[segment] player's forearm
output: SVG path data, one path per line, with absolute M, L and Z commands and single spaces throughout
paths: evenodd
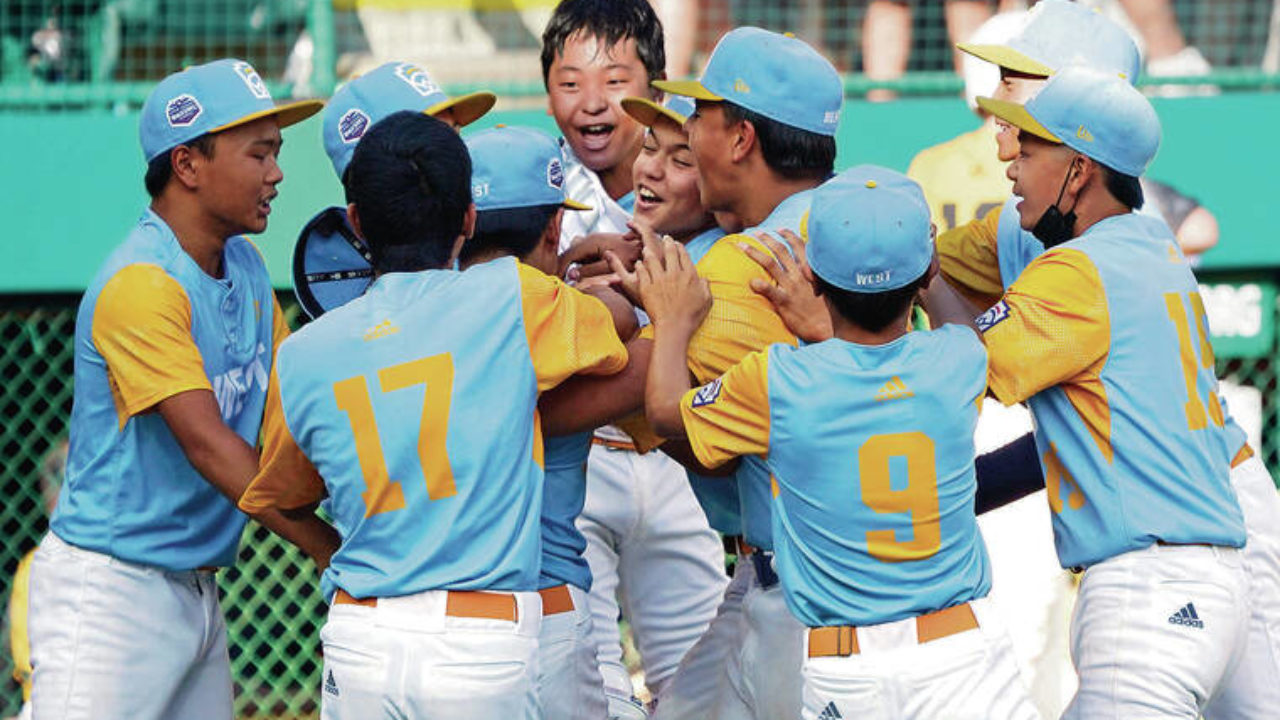
M 627 344 L 628 364 L 621 372 L 610 376 L 576 376 L 542 395 L 538 402 L 544 436 L 554 437 L 592 430 L 625 417 L 643 409 L 646 379 L 653 343 L 646 339 L 635 339 Z
M 981 333 L 975 322 L 977 314 L 971 304 L 946 282 L 940 272 L 930 283 L 923 295 L 923 306 L 934 328 L 946 324 L 956 324 L 968 327 L 981 337 Z
M 689 341 L 697 326 L 689 327 L 687 323 L 673 322 L 663 322 L 655 325 L 655 336 L 645 392 L 645 405 L 646 415 L 655 432 L 663 437 L 683 437 L 685 433 L 679 406 L 681 399 L 691 386 L 686 361 Z
M 335 529 L 315 514 L 316 504 L 292 510 L 271 509 L 251 514 L 253 518 L 273 532 L 296 546 L 314 561 L 320 573 L 328 567 L 329 561 L 340 545 L 340 537 Z

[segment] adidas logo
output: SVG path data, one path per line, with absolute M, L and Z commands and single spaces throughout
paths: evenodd
M 393 325 L 389 319 L 388 319 L 368 329 L 363 336 L 363 341 L 368 341 L 395 334 L 399 332 L 399 328 Z
M 1182 625 L 1199 629 L 1203 629 L 1204 625 L 1203 621 L 1199 619 L 1198 615 L 1192 603 L 1188 603 L 1183 607 L 1168 618 L 1169 624 Z
M 818 717 L 818 720 L 836 720 L 843 717 L 835 703 L 833 701 L 828 703 Z
M 340 696 L 340 692 L 336 683 L 331 668 L 327 674 L 324 684 L 324 692 L 332 695 L 336 697 Z
M 879 389 L 873 398 L 878 402 L 913 397 L 914 394 L 901 379 L 899 376 L 893 376 L 887 383 Z

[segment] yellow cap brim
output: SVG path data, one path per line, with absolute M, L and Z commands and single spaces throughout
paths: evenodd
M 1053 69 L 1008 46 L 985 44 L 957 43 L 957 49 L 1003 68 L 1030 75 L 1049 77 L 1056 73 Z
M 979 97 L 976 99 L 979 107 L 993 116 L 1008 123 L 1014 127 L 1049 141 L 1062 144 L 1062 140 L 1047 129 L 1033 117 L 1029 113 L 1023 105 L 1006 101 L 1002 101 L 987 97 Z
M 582 211 L 586 211 L 594 209 L 591 206 L 566 198 L 563 203 L 563 207 L 569 210 Z
M 626 97 L 621 100 L 621 106 L 628 115 L 647 127 L 652 127 L 659 116 L 664 117 L 672 121 L 678 126 L 682 126 L 688 118 L 664 106 L 645 98 L 635 97 Z
M 493 92 L 481 91 L 455 97 L 427 108 L 425 113 L 433 116 L 445 110 L 452 109 L 454 120 L 459 126 L 467 126 L 484 116 L 496 103 L 497 97 Z
M 269 109 L 250 114 L 210 130 L 211 134 L 243 125 L 265 117 L 275 116 L 278 120 L 279 128 L 284 128 L 302 121 L 319 112 L 325 104 L 318 100 L 304 100 L 282 104 Z
M 650 83 L 655 88 L 673 94 L 694 98 L 695 100 L 714 101 L 719 102 L 725 99 L 709 91 L 697 80 L 655 80 Z

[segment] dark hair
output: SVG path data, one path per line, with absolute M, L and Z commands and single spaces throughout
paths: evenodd
M 548 225 L 562 206 L 557 204 L 526 207 L 483 211 L 477 214 L 475 234 L 462 246 L 460 260 L 466 262 L 485 252 L 499 250 L 520 259 L 536 248 Z
M 601 41 L 602 49 L 612 48 L 617 43 L 628 38 L 635 40 L 637 55 L 646 69 L 650 81 L 663 77 L 666 62 L 662 23 L 647 0 L 563 0 L 556 7 L 544 31 L 542 38 L 541 58 L 544 87 L 548 85 L 549 73 L 556 56 L 563 54 L 565 44 L 571 36 L 579 32 Z
M 1121 173 L 1105 165 L 1098 163 L 1103 175 L 1105 186 L 1112 196 L 1131 210 L 1141 208 L 1144 203 L 1144 195 L 1139 178 Z
M 766 164 L 774 172 L 790 180 L 805 179 L 825 180 L 832 174 L 836 152 L 836 145 L 833 137 L 797 128 L 766 117 L 756 112 L 726 100 L 722 105 L 726 123 L 731 124 L 748 120 L 753 126 Z
M 867 331 L 876 332 L 882 330 L 907 310 L 915 298 L 918 290 L 925 285 L 928 275 L 928 270 L 918 278 L 901 288 L 880 292 L 864 293 L 845 290 L 835 286 L 815 275 L 815 290 L 830 301 L 831 305 L 841 317 Z
M 158 198 L 167 185 L 172 175 L 172 153 L 173 147 L 149 161 L 144 178 L 144 185 L 149 196 L 153 199 Z M 174 147 L 186 146 L 196 150 L 206 157 L 212 157 L 214 152 L 216 133 L 206 133 L 198 137 Z
M 345 174 L 347 199 L 357 207 L 361 230 L 373 257 L 373 265 L 379 272 L 412 271 L 444 267 L 449 261 L 454 242 L 462 232 L 466 212 L 471 203 L 471 161 L 461 138 L 448 124 L 421 112 L 399 111 L 374 124 L 358 144 Z

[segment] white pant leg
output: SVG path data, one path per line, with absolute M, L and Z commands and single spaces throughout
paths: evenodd
M 232 714 L 232 687 L 227 657 L 226 630 L 218 604 L 216 585 L 211 573 L 173 573 L 130 563 L 69 545 L 50 532 L 41 543 L 33 561 L 29 618 L 33 669 L 32 717 L 38 720 L 76 720 L 80 718 L 135 720 L 182 718 L 229 720 Z
M 620 555 L 623 542 L 640 522 L 637 480 L 632 477 L 629 459 L 635 453 L 593 445 L 588 459 L 586 493 L 583 511 L 574 523 L 584 535 L 587 544 L 583 554 L 592 572 L 592 584 L 588 600 L 600 671 L 607 696 L 617 700 L 628 701 L 633 693 L 629 675 L 622 661 L 622 651 L 618 623 L 621 612 L 618 601 Z
M 805 629 L 787 609 L 780 584 L 764 590 L 754 579 L 743 598 L 742 637 L 737 660 L 726 663 L 727 677 L 720 687 L 717 717 L 723 720 L 767 720 L 798 717 L 802 706 L 802 660 Z
M 538 690 L 539 704 L 544 717 L 567 720 L 602 720 L 608 715 L 601 674 L 597 664 L 590 609 L 587 604 L 587 593 L 579 588 L 568 586 L 573 602 L 573 610 L 543 617 L 539 638 L 538 661 Z
M 1243 513 L 1248 539 L 1244 552 L 1244 559 L 1250 582 L 1250 607 L 1249 638 L 1243 659 L 1204 712 L 1206 720 L 1228 720 L 1272 718 L 1280 716 L 1280 498 L 1270 474 L 1256 455 L 1232 469 L 1230 477 Z
M 742 600 L 754 576 L 749 563 L 744 561 L 735 566 L 734 574 L 727 587 L 716 615 L 705 632 L 683 658 L 676 672 L 665 686 L 659 698 L 654 720 L 700 720 L 706 717 L 719 702 L 718 688 L 731 652 L 738 654 L 742 629 Z
M 997 614 L 985 600 L 971 602 L 979 628 L 918 645 L 914 618 L 857 629 L 861 653 L 843 657 L 805 658 L 803 665 L 803 719 L 826 720 L 837 718 L 885 720 L 1035 720 L 1040 717 L 1030 701 L 1017 668 L 1013 648 Z
M 1083 574 L 1071 630 L 1073 660 L 1077 669 L 1079 690 L 1062 717 L 1070 720 L 1182 718 L 1195 720 L 1243 655 L 1248 631 L 1248 581 L 1242 551 L 1201 546 L 1155 546 L 1119 555 L 1089 567 Z
M 362 720 L 371 718 L 449 720 L 540 720 L 536 690 L 538 637 L 541 621 L 541 604 L 537 593 L 517 593 L 518 621 L 445 616 L 446 591 L 430 591 L 408 596 L 379 600 L 378 607 L 333 604 L 321 635 L 324 651 L 322 683 L 322 719 L 327 720 Z
M 719 536 L 711 527 L 689 484 L 684 468 L 660 451 L 641 455 L 629 453 L 633 480 L 638 483 L 641 523 L 623 539 L 618 567 L 623 614 L 630 622 L 650 693 L 657 698 L 687 652 L 706 631 L 722 599 L 729 580 L 725 572 L 725 553 Z

